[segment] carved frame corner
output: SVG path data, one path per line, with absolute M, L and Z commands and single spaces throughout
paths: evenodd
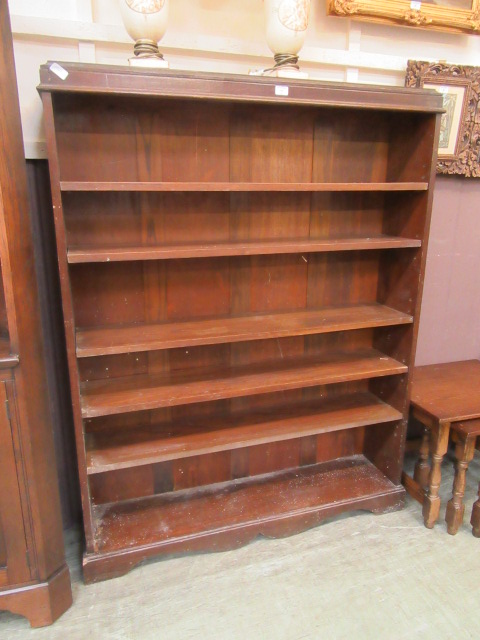
M 480 34 L 480 0 L 472 0 L 471 10 L 440 6 L 426 2 L 413 3 L 408 0 L 327 0 L 327 14 L 342 17 L 348 17 L 361 20 L 377 22 L 386 24 L 425 28 L 457 33 Z
M 460 123 L 454 155 L 450 156 L 439 157 L 437 163 L 437 173 L 447 175 L 460 175 L 467 177 L 480 178 L 480 67 L 453 65 L 439 62 L 435 63 L 420 61 L 408 60 L 405 82 L 405 87 L 423 87 L 424 83 L 448 86 L 465 86 L 465 92 Z

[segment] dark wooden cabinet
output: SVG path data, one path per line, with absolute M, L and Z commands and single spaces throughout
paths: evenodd
M 23 615 L 35 626 L 50 624 L 70 606 L 72 599 L 69 572 L 65 562 L 52 429 L 50 418 L 34 265 L 25 166 L 12 44 L 7 3 L 0 3 L 1 52 L 0 57 L 0 93 L 2 97 L 0 113 L 0 609 Z
M 25 523 L 22 508 L 21 486 L 22 470 L 21 465 L 17 466 L 15 454 L 15 450 L 19 451 L 18 440 L 18 425 L 10 409 L 15 403 L 13 380 L 0 381 L 0 467 L 2 471 L 0 482 L 0 589 L 10 584 L 22 584 L 30 581 L 29 547 L 26 536 Z M 7 369 L 6 378 L 11 376 Z
M 118 575 L 153 554 L 232 548 L 260 535 L 277 536 L 301 530 L 341 511 L 363 509 L 379 512 L 402 507 L 405 494 L 400 484 L 405 435 L 409 374 L 415 344 L 434 175 L 433 162 L 442 100 L 435 92 L 207 74 L 138 71 L 125 68 L 64 64 L 68 76 L 63 80 L 46 65 L 42 66 L 40 90 L 44 104 L 86 538 L 83 573 L 87 582 Z

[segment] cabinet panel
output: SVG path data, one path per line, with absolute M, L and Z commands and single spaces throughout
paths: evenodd
M 7 394 L 5 382 L 0 382 L 0 587 L 2 583 L 2 572 L 8 580 L 8 584 L 14 584 L 27 581 L 31 578 L 27 558 L 27 548 L 18 477 L 21 469 L 17 467 L 12 428 L 15 429 L 15 425 L 11 423 L 7 413 Z
M 65 563 L 52 429 L 52 406 L 48 388 L 43 345 L 48 323 L 41 319 L 35 265 L 40 255 L 34 250 L 33 236 L 39 237 L 34 200 L 29 198 L 15 67 L 8 3 L 0 1 L 0 94 L 2 98 L 0 113 L 0 434 L 0 609 L 25 616 L 33 627 L 49 625 L 70 606 L 72 601 L 68 567 Z M 45 272 L 45 266 L 38 260 L 39 271 Z M 0 631 L 2 639 L 10 634 Z

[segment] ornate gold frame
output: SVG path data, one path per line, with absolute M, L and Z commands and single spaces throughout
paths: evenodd
M 408 0 L 327 0 L 327 14 L 389 24 L 404 25 L 422 28 L 426 28 L 459 33 L 467 33 L 480 34 L 480 0 L 472 0 L 471 10 L 467 10 L 442 6 L 426 2 L 412 2 Z
M 456 136 L 455 150 L 452 155 L 439 156 L 437 163 L 437 173 L 462 175 L 466 177 L 480 177 L 480 67 L 448 65 L 444 63 L 433 63 L 408 60 L 405 83 L 406 87 L 422 87 L 426 84 L 438 85 L 442 92 L 448 92 L 448 87 L 464 87 L 464 94 L 460 120 Z

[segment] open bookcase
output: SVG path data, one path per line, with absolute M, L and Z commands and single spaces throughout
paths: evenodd
M 87 582 L 119 575 L 154 554 L 236 547 L 259 535 L 276 536 L 301 530 L 341 511 L 363 509 L 379 512 L 402 507 L 404 495 L 400 482 L 405 437 L 409 371 L 415 344 L 432 192 L 441 96 L 424 91 L 218 75 L 66 64 L 67 80 L 59 79 L 47 65 L 42 66 L 40 90 L 44 104 L 86 537 L 84 575 Z

